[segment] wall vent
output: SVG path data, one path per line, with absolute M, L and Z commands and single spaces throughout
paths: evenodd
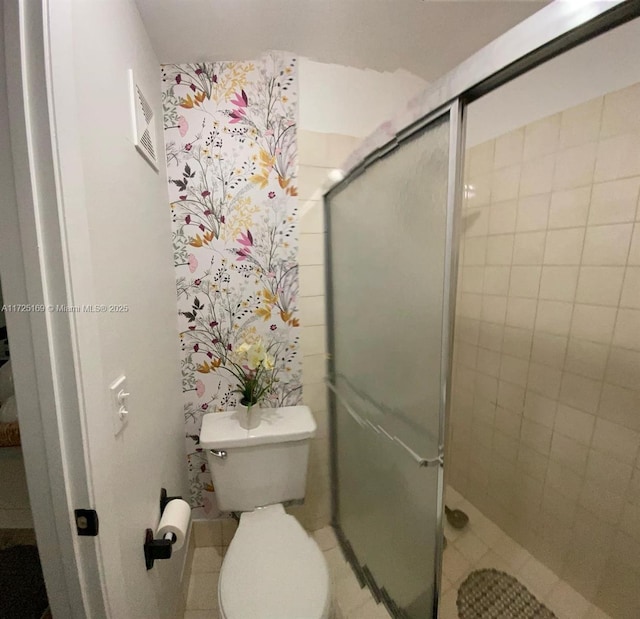
M 156 129 L 154 112 L 147 100 L 140 87 L 136 82 L 133 71 L 130 72 L 133 113 L 134 143 L 138 151 L 157 172 L 158 170 L 158 151 L 155 143 L 156 137 Z

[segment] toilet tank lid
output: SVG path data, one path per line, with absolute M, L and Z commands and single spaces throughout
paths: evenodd
M 261 423 L 257 428 L 249 430 L 242 428 L 239 421 L 239 414 L 235 411 L 228 411 L 217 413 L 204 414 L 200 434 L 200 447 L 208 449 L 217 449 L 249 446 L 281 442 L 297 441 L 311 438 L 315 434 L 317 426 L 309 408 L 305 406 L 293 406 L 288 407 L 261 409 Z

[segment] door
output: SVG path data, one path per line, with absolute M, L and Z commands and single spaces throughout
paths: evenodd
M 449 377 L 451 292 L 454 255 L 453 239 L 456 163 L 460 122 L 457 103 L 446 112 L 392 146 L 382 156 L 332 190 L 325 199 L 328 228 L 329 321 L 331 332 L 330 388 L 332 395 L 334 524 L 357 572 L 395 617 L 430 618 L 436 606 L 441 554 L 444 420 Z

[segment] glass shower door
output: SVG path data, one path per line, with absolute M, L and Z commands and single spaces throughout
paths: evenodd
M 441 540 L 443 421 L 447 388 L 450 342 L 449 308 L 451 287 L 453 208 L 451 141 L 451 117 L 446 113 L 330 192 L 327 197 L 331 356 L 329 380 L 332 398 L 334 521 L 344 548 L 359 575 L 395 617 L 430 618 L 437 602 L 436 583 L 439 579 Z

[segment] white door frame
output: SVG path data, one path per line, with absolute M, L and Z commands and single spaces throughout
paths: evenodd
M 99 537 L 78 537 L 75 529 L 74 508 L 97 508 L 95 487 L 106 477 L 92 470 L 86 419 L 88 389 L 102 380 L 99 343 L 95 341 L 94 315 L 46 311 L 12 312 L 6 313 L 21 429 L 22 445 L 35 530 L 53 617 L 80 619 L 127 615 L 120 603 L 108 604 L 111 594 L 123 601 L 118 581 L 106 583 L 102 545 L 118 545 L 107 523 Z M 3 175 L 2 224 L 0 228 L 0 266 L 5 304 L 25 304 L 33 308 L 77 304 L 78 297 L 89 304 L 92 288 L 86 219 L 76 216 L 84 210 L 68 208 L 62 201 L 61 182 L 63 171 L 78 160 L 65 151 L 65 169 L 60 164 L 61 141 L 56 137 L 51 74 L 48 4 L 27 0 L 4 0 L 5 59 L 14 179 L 8 170 Z M 70 13 L 60 9 L 63 3 L 56 0 L 56 14 L 70 28 Z M 93 345 L 91 359 L 79 355 Z M 71 248 L 66 240 L 72 235 Z

